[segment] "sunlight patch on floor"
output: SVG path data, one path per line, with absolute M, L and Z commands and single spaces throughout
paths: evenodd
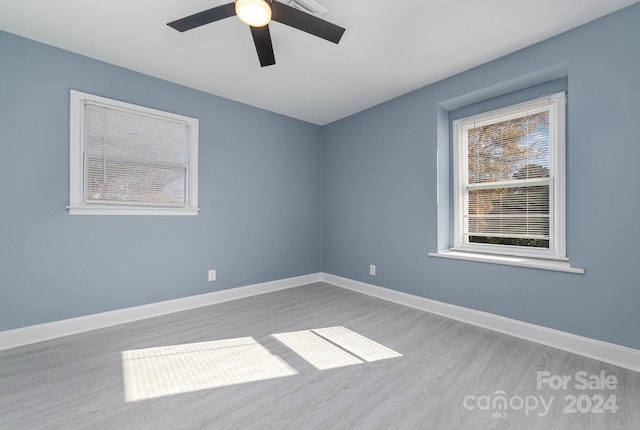
M 141 349 L 122 352 L 122 360 L 125 391 L 125 400 L 129 402 L 238 384 L 293 375 L 298 373 L 277 356 L 272 354 L 252 337 L 241 338 Z
M 233 385 L 294 375 L 299 373 L 279 357 L 270 352 L 252 337 L 238 338 L 124 351 L 121 353 L 125 396 L 125 401 L 130 402 Z M 274 334 L 272 336 L 319 370 L 331 369 L 399 357 L 403 355 L 342 326 L 321 328 Z
M 319 370 L 323 370 L 364 363 L 363 361 L 348 352 L 329 342 L 323 339 L 309 330 L 275 334 L 273 336 Z
M 403 355 L 369 339 L 342 326 L 331 327 L 275 334 L 273 336 L 295 352 L 319 370 L 329 369 L 398 357 Z
M 338 326 L 311 330 L 315 333 L 341 347 L 367 362 L 371 362 L 375 361 L 389 359 L 403 356 L 401 354 L 393 350 L 371 340 L 342 326 Z

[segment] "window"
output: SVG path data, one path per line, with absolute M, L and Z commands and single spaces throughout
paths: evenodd
M 83 214 L 104 215 L 197 215 L 197 175 L 198 123 L 197 119 L 133 105 L 71 90 L 70 169 L 70 198 L 69 213 L 73 215 Z
M 565 233 L 565 92 L 556 94 L 505 108 L 460 119 L 453 122 L 454 190 L 454 250 L 550 259 L 566 260 Z

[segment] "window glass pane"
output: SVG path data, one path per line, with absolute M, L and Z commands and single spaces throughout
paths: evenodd
M 548 248 L 549 244 L 549 185 L 541 186 L 502 188 L 483 190 L 470 190 L 469 195 L 469 210 L 467 226 L 467 232 L 470 243 L 484 243 L 519 246 L 528 246 Z
M 482 189 L 469 189 L 467 195 L 468 202 L 467 211 L 464 215 L 464 233 L 469 243 L 476 243 L 545 248 L 549 247 L 549 184 L 539 185 L 540 178 L 549 178 L 550 154 L 549 111 L 543 111 L 468 129 L 468 185 L 484 184 Z M 485 188 L 492 183 L 498 183 L 495 188 Z M 529 182 L 536 179 L 535 185 Z
M 188 127 L 183 123 L 132 112 L 87 104 L 85 113 L 86 129 L 85 167 L 86 171 L 86 201 L 164 206 L 182 206 L 186 205 L 188 153 Z
M 87 171 L 88 187 L 87 200 L 94 201 L 133 203 L 168 206 L 184 206 L 186 181 L 185 168 L 172 168 L 168 166 L 155 166 L 151 165 L 145 166 L 123 162 L 117 162 L 111 159 L 106 170 L 102 160 L 96 160 L 89 158 L 87 162 Z
M 483 126 L 475 127 L 468 130 L 468 180 L 470 184 L 532 178 L 549 177 L 549 151 L 550 147 L 549 122 L 549 116 L 548 111 L 538 113 L 524 116 Z

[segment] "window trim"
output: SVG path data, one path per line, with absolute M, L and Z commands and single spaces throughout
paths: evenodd
M 566 92 L 561 92 L 520 103 L 454 120 L 452 124 L 453 140 L 453 245 L 449 251 L 471 252 L 480 257 L 485 254 L 568 261 L 566 254 L 566 152 Z M 531 113 L 549 110 L 550 128 L 552 136 L 550 167 L 550 248 L 545 249 L 489 244 L 466 244 L 463 235 L 462 221 L 464 206 L 464 180 L 463 175 L 467 170 L 465 166 L 468 157 L 462 155 L 466 153 L 466 134 L 462 131 L 471 124 L 482 125 L 523 115 L 531 111 Z
M 71 89 L 70 94 L 70 179 L 69 198 L 70 202 L 67 208 L 70 215 L 197 215 L 199 211 L 198 204 L 198 137 L 199 119 L 145 107 L 81 92 Z M 189 165 L 187 179 L 186 203 L 184 207 L 138 205 L 117 203 L 111 204 L 107 203 L 85 202 L 84 194 L 85 180 L 84 151 L 85 103 L 92 103 L 158 117 L 185 122 L 189 128 Z

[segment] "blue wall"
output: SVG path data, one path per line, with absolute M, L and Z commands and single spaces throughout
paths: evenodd
M 0 263 L 0 330 L 13 328 L 300 275 L 321 271 L 321 150 L 318 127 L 90 59 L 8 34 L 0 32 Z M 94 94 L 200 118 L 199 175 L 199 200 L 201 212 L 197 217 L 153 216 L 69 216 L 65 208 L 69 198 L 69 92 L 71 88 Z M 207 269 L 218 270 L 218 281 L 207 282 Z
M 640 54 L 640 8 L 638 4 L 590 24 L 329 125 L 318 127 L 206 94 L 0 32 L 0 330 L 24 326 L 287 277 L 323 271 L 417 295 L 640 349 L 640 269 L 635 252 L 640 241 L 640 200 L 635 176 L 640 155 Z M 574 266 L 587 269 L 580 275 L 428 257 L 428 253 L 442 248 L 448 239 L 447 163 L 440 165 L 440 206 L 436 205 L 436 150 L 448 151 L 449 111 L 559 79 L 568 86 L 568 251 Z M 200 118 L 200 215 L 196 217 L 100 217 L 67 215 L 69 88 Z M 218 282 L 205 281 L 207 268 L 218 268 Z M 377 264 L 377 277 L 368 276 L 369 263 Z
M 640 3 L 587 25 L 329 125 L 322 128 L 324 187 L 323 267 L 326 272 L 433 299 L 640 349 L 640 265 L 638 259 L 640 196 L 636 179 L 640 152 Z M 426 254 L 442 248 L 449 241 L 448 165 L 440 165 L 440 208 L 437 203 L 436 151 L 448 151 L 448 113 L 465 105 L 499 97 L 540 84 L 567 81 L 569 94 L 567 156 L 568 194 L 568 252 L 574 266 L 587 269 L 585 275 L 581 275 L 430 257 Z M 368 276 L 369 264 L 377 264 L 377 276 Z

